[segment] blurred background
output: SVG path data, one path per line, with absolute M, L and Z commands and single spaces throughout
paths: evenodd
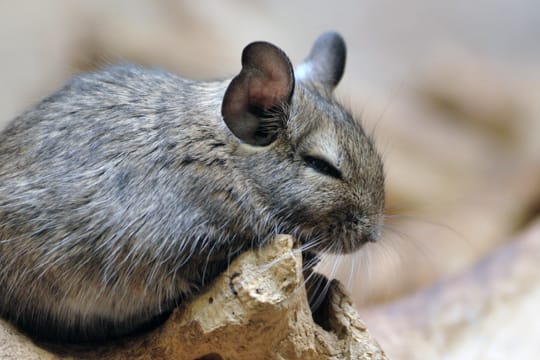
M 252 40 L 266 40 L 279 45 L 297 65 L 307 54 L 315 38 L 326 29 L 340 31 L 348 44 L 347 68 L 336 94 L 373 134 L 386 163 L 388 222 L 382 241 L 351 257 L 326 260 L 322 270 L 341 279 L 354 297 L 362 313 L 391 304 L 463 273 L 536 223 L 540 212 L 540 2 L 528 0 L 433 1 L 429 0 L 295 1 L 276 0 L 236 1 L 127 0 L 123 1 L 24 0 L 0 2 L 0 128 L 16 115 L 53 91 L 75 74 L 123 60 L 165 69 L 190 78 L 207 79 L 232 76 L 239 70 L 241 49 Z M 469 358 L 497 358 L 497 338 L 484 333 Z M 445 353 L 447 358 L 459 358 L 456 342 L 445 341 L 430 345 L 434 355 Z M 379 334 L 375 324 L 372 332 L 396 359 L 403 351 L 393 351 L 383 332 Z M 523 339 L 529 345 L 540 333 L 528 330 Z M 535 280 L 530 280 L 526 288 L 535 288 Z

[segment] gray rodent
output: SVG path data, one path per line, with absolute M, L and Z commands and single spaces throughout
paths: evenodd
M 123 64 L 76 77 L 63 88 L 13 120 L 0 135 L 0 314 L 31 334 L 59 341 L 96 341 L 129 334 L 194 295 L 226 268 L 230 260 L 246 249 L 261 246 L 276 233 L 294 234 L 305 251 L 347 253 L 379 237 L 383 217 L 384 197 L 383 163 L 369 136 L 347 110 L 333 98 L 333 91 L 344 73 L 346 47 L 341 35 L 330 31 L 318 37 L 307 59 L 295 70 L 284 52 L 268 42 L 254 42 L 243 49 L 241 72 L 231 80 L 204 82 L 187 80 L 163 71 Z

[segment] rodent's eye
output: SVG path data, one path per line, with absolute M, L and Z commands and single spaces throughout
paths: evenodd
M 307 165 L 314 169 L 322 174 L 333 177 L 337 179 L 342 179 L 342 175 L 340 171 L 334 166 L 327 161 L 323 159 L 316 157 L 305 155 L 303 158 Z

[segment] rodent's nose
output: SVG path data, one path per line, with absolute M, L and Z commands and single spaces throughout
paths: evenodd
M 382 224 L 376 224 L 367 232 L 366 237 L 367 242 L 376 242 L 380 239 L 382 231 Z
M 375 232 L 368 232 L 366 235 L 365 240 L 366 238 L 366 242 L 371 242 L 373 243 L 377 241 L 379 237 L 379 234 Z
M 350 216 L 348 220 L 361 229 L 364 242 L 374 242 L 378 241 L 381 236 L 382 230 L 382 220 L 379 218 L 375 219 L 371 219 L 361 216 L 355 216 L 357 217 Z

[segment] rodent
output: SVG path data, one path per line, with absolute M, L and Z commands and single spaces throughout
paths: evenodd
M 194 295 L 226 268 L 230 260 L 246 249 L 262 246 L 275 233 L 293 234 L 305 249 L 314 252 L 348 253 L 379 237 L 384 209 L 384 174 L 382 161 L 370 136 L 345 108 L 334 99 L 333 91 L 344 73 L 346 50 L 344 39 L 333 31 L 319 36 L 306 60 L 295 69 L 285 53 L 268 42 L 254 42 L 243 48 L 241 72 L 230 80 L 202 82 L 184 79 L 164 71 L 121 64 L 73 78 L 68 84 L 13 120 L 0 135 L 0 314 L 30 334 L 57 341 L 97 341 L 129 334 Z

